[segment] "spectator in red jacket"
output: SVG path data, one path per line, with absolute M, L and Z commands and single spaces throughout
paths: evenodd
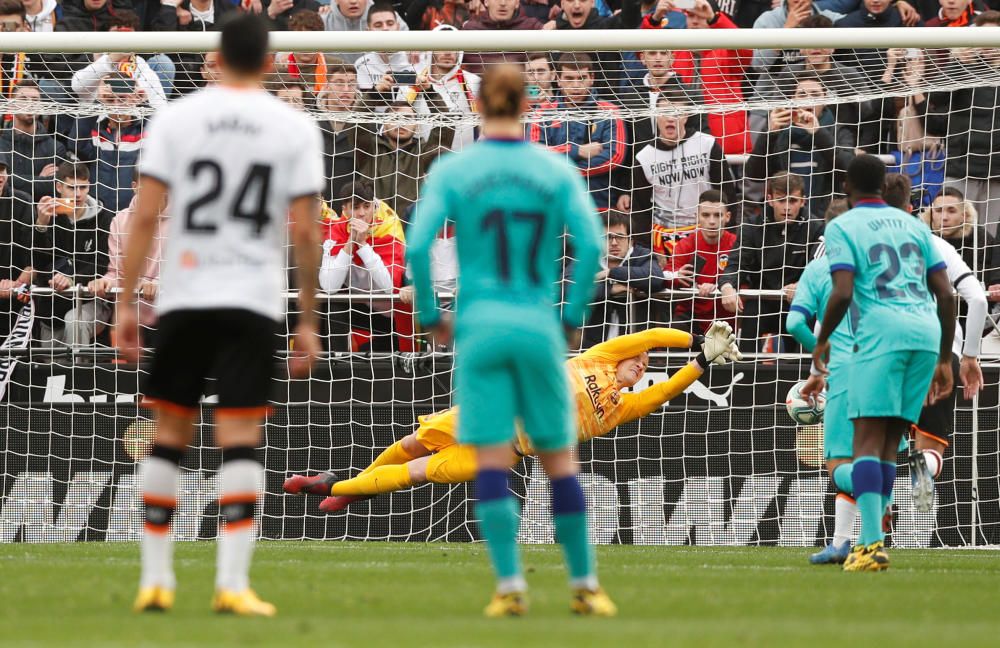
M 703 95 L 703 101 L 710 105 L 734 105 L 733 109 L 707 114 L 707 124 L 711 134 L 715 136 L 724 154 L 746 154 L 752 149 L 752 142 L 748 129 L 748 116 L 746 111 L 737 107 L 744 101 L 743 86 L 746 80 L 746 70 L 750 67 L 753 53 L 751 49 L 714 49 L 714 50 L 678 53 L 674 68 L 683 78 L 692 77 Z M 696 0 L 693 8 L 685 12 L 688 29 L 738 29 L 736 25 L 728 15 L 715 9 L 710 0 Z M 684 68 L 688 65 L 692 66 L 690 72 Z
M 746 71 L 753 56 L 753 50 L 715 49 L 696 52 L 674 51 L 670 66 L 677 79 L 693 91 L 701 94 L 703 103 L 729 105 L 743 103 L 743 85 L 746 80 Z M 706 120 L 709 131 L 716 139 L 725 155 L 741 155 L 749 152 L 753 145 L 749 132 L 747 112 L 737 106 L 730 110 L 708 114 Z M 739 29 L 730 17 L 720 11 L 708 0 L 695 0 L 694 8 L 684 12 L 688 29 Z M 652 19 L 650 14 L 642 23 L 642 29 L 661 29 L 659 22 Z M 644 58 L 640 53 L 640 61 L 653 73 L 647 52 Z
M 715 293 L 718 287 L 718 276 L 728 267 L 730 253 L 737 241 L 736 234 L 726 229 L 731 219 L 731 213 L 722 192 L 715 190 L 707 190 L 700 195 L 697 211 L 697 229 L 686 237 L 678 242 L 668 260 L 668 270 L 678 272 L 687 267 L 694 268 L 696 295 L 692 298 L 674 299 L 674 321 L 683 327 L 683 322 L 688 322 L 693 332 L 704 333 L 714 320 L 727 318 L 732 319 L 731 314 L 723 310 Z

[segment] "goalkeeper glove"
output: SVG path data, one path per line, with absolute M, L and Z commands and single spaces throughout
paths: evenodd
M 714 321 L 706 333 L 701 344 L 702 353 L 698 356 L 704 356 L 705 362 L 701 364 L 707 368 L 708 363 L 723 365 L 730 361 L 742 360 L 742 356 L 736 344 L 736 336 L 731 326 L 727 323 L 719 321 Z

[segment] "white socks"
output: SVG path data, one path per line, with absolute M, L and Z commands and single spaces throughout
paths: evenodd
M 170 536 L 170 527 L 176 506 L 176 495 L 181 451 L 154 445 L 151 454 L 140 465 L 140 476 L 144 506 L 144 530 L 141 543 L 141 570 L 140 587 L 160 586 L 171 590 L 176 587 L 172 564 L 172 540 Z
M 943 465 L 943 459 L 940 453 L 935 450 L 927 449 L 922 451 L 924 457 L 929 470 L 935 479 L 939 476 Z
M 264 468 L 255 460 L 253 448 L 228 448 L 223 450 L 223 463 L 219 471 L 219 506 L 222 523 L 218 539 L 216 589 L 241 592 L 249 588 L 249 571 L 256 531 L 254 524 L 254 514 L 264 486 Z
M 854 499 L 842 493 L 838 493 L 835 500 L 835 518 L 833 544 L 838 547 L 842 546 L 844 542 L 851 543 L 853 527 L 857 514 L 857 505 Z

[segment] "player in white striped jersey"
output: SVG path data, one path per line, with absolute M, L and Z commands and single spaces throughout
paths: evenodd
M 157 410 L 157 430 L 152 452 L 140 467 L 145 512 L 140 589 L 134 606 L 137 611 L 170 609 L 175 585 L 171 561 L 170 524 L 176 505 L 177 478 L 184 449 L 190 444 L 206 379 L 214 377 L 218 396 L 214 436 L 223 453 L 219 474 L 219 510 L 224 523 L 219 539 L 214 611 L 242 615 L 272 616 L 274 606 L 259 599 L 248 584 L 255 513 L 263 487 L 263 468 L 256 458 L 261 424 L 269 402 L 286 278 L 284 245 L 290 222 L 298 275 L 300 311 L 291 372 L 305 375 L 319 349 L 314 306 L 320 249 L 317 228 L 323 176 L 321 137 L 316 124 L 262 89 L 263 77 L 271 68 L 267 22 L 248 13 L 224 24 L 219 55 L 221 84 L 201 90 L 160 110 L 149 125 L 139 165 L 140 181 L 136 210 L 125 250 L 123 298 L 118 310 L 118 344 L 126 360 L 139 361 L 139 339 L 134 292 L 151 243 L 160 206 L 169 198 L 170 219 L 164 248 L 157 310 L 159 318 L 153 356 L 144 390 L 144 405 Z
M 983 286 L 955 248 L 938 236 L 932 236 L 932 243 L 945 262 L 948 279 L 968 308 L 965 320 L 966 329 L 964 333 L 960 322 L 956 323 L 953 351 L 953 372 L 958 375 L 963 388 L 964 398 L 970 399 L 983 388 L 983 377 L 979 362 L 980 349 L 988 308 L 987 298 Z M 931 511 L 934 503 L 934 479 L 939 476 L 943 467 L 943 455 L 950 442 L 953 427 L 957 396 L 957 390 L 953 390 L 949 396 L 923 408 L 918 422 L 912 428 L 912 435 L 917 452 L 910 456 L 913 505 L 920 511 Z M 898 174 L 887 175 L 884 198 L 891 205 L 909 212 L 910 182 L 907 176 Z

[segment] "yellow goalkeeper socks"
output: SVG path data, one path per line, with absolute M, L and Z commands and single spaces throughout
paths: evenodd
M 361 474 L 365 474 L 370 472 L 377 468 L 387 465 L 398 465 L 406 463 L 414 458 L 404 449 L 401 441 L 397 441 L 381 452 L 373 461 Z
M 407 466 L 403 465 L 384 465 L 360 474 L 354 478 L 335 483 L 332 487 L 331 494 L 335 496 L 356 495 L 374 495 L 396 491 L 410 487 L 412 483 Z

